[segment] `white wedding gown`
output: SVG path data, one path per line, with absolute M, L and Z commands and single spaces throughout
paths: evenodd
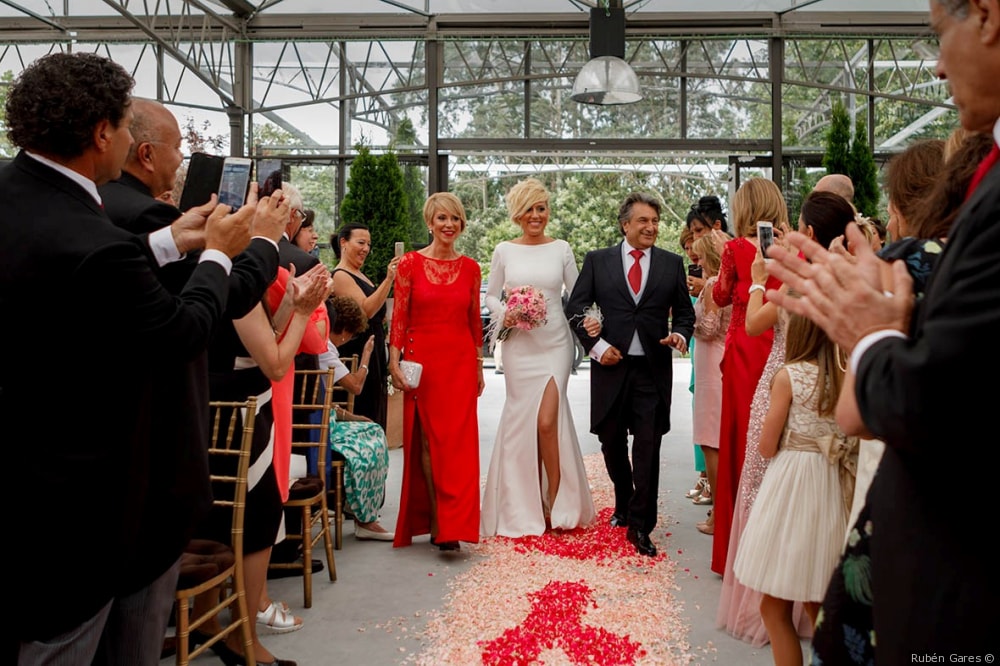
M 546 528 L 543 498 L 547 496 L 547 478 L 540 466 L 536 433 L 538 408 L 547 383 L 553 378 L 559 394 L 558 436 L 559 446 L 560 484 L 550 513 L 551 527 L 566 529 L 586 526 L 593 522 L 596 513 L 566 393 L 574 356 L 574 341 L 563 310 L 562 298 L 563 288 L 570 292 L 579 276 L 572 250 L 564 240 L 556 240 L 542 245 L 527 245 L 505 242 L 499 244 L 493 254 L 486 301 L 494 320 L 502 319 L 504 306 L 500 297 L 505 288 L 532 285 L 546 296 L 548 322 L 543 326 L 529 331 L 515 330 L 503 343 L 503 362 L 506 390 L 506 397 L 489 465 L 481 512 L 481 533 L 485 536 L 500 535 L 510 537 L 543 534 Z

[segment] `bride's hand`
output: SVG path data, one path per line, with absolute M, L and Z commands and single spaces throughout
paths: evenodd
M 589 337 L 598 337 L 602 329 L 602 323 L 597 319 L 590 317 L 584 317 L 583 322 L 583 327 L 586 331 Z

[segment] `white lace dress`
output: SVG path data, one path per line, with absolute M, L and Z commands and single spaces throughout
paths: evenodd
M 543 498 L 547 497 L 547 476 L 540 468 L 536 433 L 538 409 L 546 386 L 552 379 L 559 394 L 558 435 L 560 482 L 553 506 L 549 509 L 552 528 L 568 529 L 589 525 L 594 520 L 596 513 L 566 392 L 574 355 L 574 341 L 562 307 L 562 290 L 571 291 L 579 274 L 570 246 L 562 239 L 532 246 L 502 241 L 494 251 L 488 283 L 487 302 L 495 319 L 502 319 L 503 309 L 500 297 L 504 288 L 531 285 L 543 292 L 547 302 L 547 321 L 544 326 L 528 331 L 516 330 L 502 343 L 506 397 L 493 448 L 482 501 L 481 532 L 484 536 L 500 535 L 511 537 L 543 534 L 546 528 Z
M 743 585 L 771 596 L 788 600 L 821 602 L 840 555 L 851 496 L 845 497 L 841 468 L 856 470 L 858 438 L 847 438 L 841 433 L 832 416 L 822 417 L 816 412 L 817 395 L 813 395 L 818 371 L 814 364 L 800 362 L 786 365 L 791 381 L 793 398 L 779 451 L 767 467 L 739 545 L 734 568 L 735 575 Z M 824 454 L 823 449 L 839 452 L 839 456 Z

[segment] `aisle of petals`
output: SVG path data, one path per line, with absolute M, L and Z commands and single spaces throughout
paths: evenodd
M 625 538 L 625 530 L 608 526 L 613 496 L 600 454 L 585 460 L 599 516 L 594 526 L 584 530 L 556 531 L 537 537 L 487 539 L 477 545 L 463 545 L 478 562 L 451 582 L 445 607 L 430 620 L 420 639 L 423 650 L 405 661 L 421 665 L 482 664 L 489 666 L 587 664 L 595 666 L 691 664 L 695 659 L 687 642 L 689 627 L 674 593 L 675 563 L 668 558 L 669 538 L 662 530 L 656 531 L 661 553 L 655 558 L 639 556 Z

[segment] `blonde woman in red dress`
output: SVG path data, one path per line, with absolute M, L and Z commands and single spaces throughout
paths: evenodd
M 480 294 L 481 272 L 477 262 L 460 254 L 454 245 L 467 223 L 464 209 L 458 198 L 446 192 L 429 196 L 422 213 L 433 240 L 425 249 L 405 254 L 398 265 L 390 336 L 389 371 L 394 388 L 404 391 L 404 463 L 401 500 L 394 541 L 396 547 L 411 545 L 412 537 L 430 533 L 431 543 L 443 550 L 459 550 L 459 541 L 478 542 L 480 521 L 479 452 L 477 401 L 485 385 L 482 366 L 482 325 L 480 315 Z M 409 386 L 399 364 L 401 360 L 419 362 L 423 367 L 418 386 Z
M 733 513 L 745 452 L 752 399 L 772 346 L 773 330 L 757 336 L 749 336 L 745 329 L 749 292 L 752 283 L 751 266 L 758 251 L 756 227 L 758 221 L 771 221 L 776 229 L 788 224 L 787 206 L 775 182 L 761 178 L 752 178 L 744 183 L 734 196 L 730 208 L 738 237 L 725 243 L 718 280 L 713 288 L 712 297 L 718 307 L 732 306 L 730 324 L 727 331 L 722 362 L 722 405 L 718 461 L 717 486 L 714 490 L 713 519 L 715 523 L 711 569 L 722 576 L 725 568 Z M 781 283 L 769 277 L 766 288 L 777 289 Z

